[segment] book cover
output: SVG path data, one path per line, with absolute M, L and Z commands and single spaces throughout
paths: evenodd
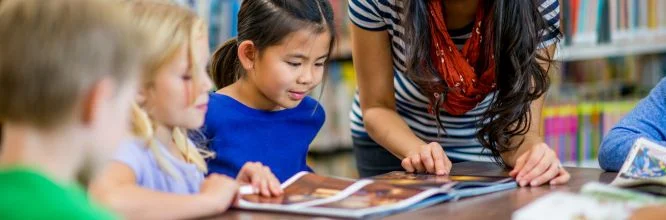
M 666 147 L 660 145 L 645 138 L 639 138 L 634 144 L 616 178 L 611 183 L 611 185 L 624 187 L 659 195 L 666 195 Z

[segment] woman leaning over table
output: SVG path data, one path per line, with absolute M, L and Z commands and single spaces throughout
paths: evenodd
M 559 3 L 553 0 L 349 0 L 349 10 L 352 24 L 352 40 L 353 58 L 358 80 L 358 92 L 350 115 L 357 167 L 362 177 L 371 176 L 395 170 L 444 174 L 450 171 L 452 162 L 469 161 L 495 161 L 512 168 L 511 174 L 521 186 L 566 183 L 570 177 L 553 151 L 544 142 L 539 131 L 543 99 L 549 85 L 548 74 L 556 44 L 562 35 L 559 29 Z

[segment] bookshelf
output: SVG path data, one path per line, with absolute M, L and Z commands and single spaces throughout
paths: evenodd
M 656 41 L 645 43 L 617 44 L 599 45 L 577 46 L 568 46 L 560 47 L 555 56 L 555 60 L 563 62 L 578 61 L 610 57 L 614 57 L 636 55 L 640 55 L 660 53 L 666 51 L 666 40 Z
M 596 156 L 601 140 L 614 125 L 635 106 L 638 101 L 647 94 L 666 73 L 666 1 L 654 0 L 559 0 L 561 8 L 561 28 L 565 35 L 564 40 L 556 53 L 555 58 L 559 63 L 557 70 L 551 74 L 552 85 L 544 110 L 544 134 L 546 141 L 558 154 L 566 166 L 598 167 Z

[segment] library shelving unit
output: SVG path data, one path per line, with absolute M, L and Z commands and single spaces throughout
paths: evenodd
M 563 62 L 580 61 L 602 58 L 637 55 L 656 54 L 666 51 L 666 40 L 656 41 L 622 44 L 597 45 L 583 46 L 569 46 L 563 47 L 558 50 L 559 53 L 555 59 Z
M 597 157 L 598 149 L 602 139 L 619 120 L 634 107 L 637 102 L 648 93 L 665 74 L 666 58 L 666 1 L 654 0 L 559 0 L 561 8 L 561 21 L 560 25 L 565 37 L 554 57 L 559 63 L 551 75 L 552 86 L 543 111 L 543 130 L 546 141 L 557 153 L 566 166 L 598 167 Z

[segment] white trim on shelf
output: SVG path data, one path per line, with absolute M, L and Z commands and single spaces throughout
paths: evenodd
M 575 61 L 617 56 L 637 55 L 644 54 L 651 54 L 663 52 L 666 52 L 666 40 L 660 40 L 658 41 L 639 42 L 629 43 L 621 43 L 601 45 L 575 46 L 559 46 L 555 56 L 555 60 L 562 61 Z
M 579 161 L 570 161 L 562 162 L 562 165 L 565 167 L 570 167 L 589 168 L 599 168 L 600 170 L 600 166 L 599 163 L 597 159 L 585 159 L 587 160 Z

